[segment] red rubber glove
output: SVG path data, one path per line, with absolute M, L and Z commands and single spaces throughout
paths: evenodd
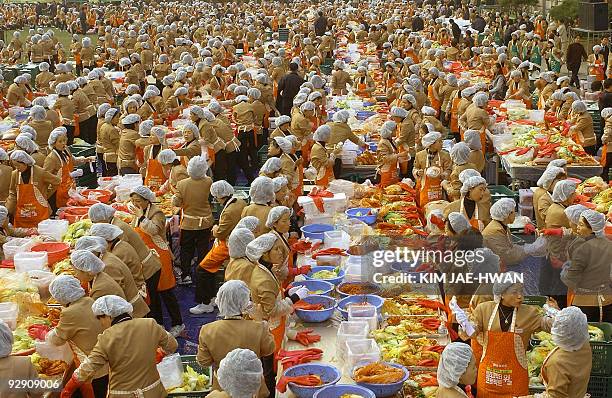
M 166 354 L 165 353 L 162 349 L 158 347 L 156 351 L 156 355 L 155 360 L 157 365 L 158 364 L 162 361 Z
M 35 324 L 28 327 L 28 335 L 32 338 L 38 340 L 44 341 L 46 336 L 50 330 L 49 326 L 39 324 Z
M 85 383 L 80 386 L 79 390 L 81 394 L 82 398 L 95 398 L 93 387 L 91 383 Z
M 66 384 L 62 390 L 60 397 L 61 398 L 71 398 L 74 392 L 81 387 L 81 386 L 85 384 L 77 379 L 75 374 L 73 374 L 69 381 Z
M 298 275 L 305 275 L 311 272 L 311 267 L 310 265 L 306 265 L 304 266 L 300 266 L 298 269 Z
M 563 235 L 563 229 L 561 228 L 550 228 L 548 229 L 543 229 L 542 231 L 545 236 L 557 236 L 562 237 Z
M 529 235 L 533 235 L 536 231 L 536 227 L 532 224 L 529 223 L 525 225 L 524 230 L 524 234 Z
M 304 346 L 308 346 L 313 343 L 317 342 L 321 340 L 321 336 L 311 333 L 314 331 L 311 329 L 307 329 L 297 333 L 295 340 L 297 341 Z

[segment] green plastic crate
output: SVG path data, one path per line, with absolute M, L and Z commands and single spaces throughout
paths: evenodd
M 268 145 L 263 145 L 258 151 L 257 153 L 259 165 L 260 167 L 267 161 L 268 157 Z
M 547 296 L 525 296 L 523 299 L 523 304 L 528 305 L 532 305 L 541 307 L 545 304 L 547 300 Z
M 206 389 L 201 391 L 185 392 L 169 393 L 167 397 L 205 397 L 212 389 L 212 374 L 211 367 L 204 368 L 197 363 L 195 355 L 181 355 L 181 359 L 184 369 L 187 365 L 194 369 L 194 371 L 200 374 L 203 374 L 209 377 L 209 381 Z
M 70 145 L 69 149 L 73 156 L 78 157 L 82 156 L 87 157 L 96 155 L 96 150 L 95 146 L 91 145 Z
M 608 323 L 592 323 L 591 321 L 590 325 L 600 328 L 604 333 L 605 342 L 591 342 L 592 356 L 592 366 L 591 375 L 602 376 L 612 376 L 612 324 Z M 608 390 L 612 395 L 612 389 Z
M 612 376 L 608 377 L 596 376 L 591 376 L 588 385 L 587 392 L 591 394 L 591 398 L 608 398 L 612 397 Z
M 502 185 L 489 185 L 488 188 L 491 194 L 491 202 L 494 203 L 499 200 L 503 198 L 511 198 L 517 203 L 518 201 L 519 194 L 506 186 Z

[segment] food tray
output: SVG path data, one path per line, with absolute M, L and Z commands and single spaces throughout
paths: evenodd
M 189 366 L 193 368 L 195 372 L 207 375 L 209 379 L 208 385 L 205 390 L 199 391 L 186 392 L 168 393 L 167 397 L 205 397 L 212 389 L 212 367 L 208 367 L 204 368 L 197 363 L 195 355 L 181 355 L 181 361 L 184 367 Z

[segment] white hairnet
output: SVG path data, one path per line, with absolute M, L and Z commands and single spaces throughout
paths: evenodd
M 53 146 L 59 138 L 59 137 L 63 136 L 67 136 L 67 131 L 65 127 L 61 126 L 58 127 L 53 129 L 50 134 L 47 142 L 49 146 Z
M 85 292 L 81 285 L 80 281 L 72 275 L 59 275 L 49 284 L 49 291 L 52 297 L 61 304 L 64 305 L 72 303 L 84 296 L 85 296 Z
M 350 116 L 349 112 L 345 110 L 340 110 L 333 115 L 333 121 L 336 122 L 346 123 L 348 120 Z
M 558 167 L 563 168 L 567 166 L 567 160 L 563 159 L 555 159 L 551 161 L 550 161 L 546 167 L 547 169 L 553 167 Z
M 320 141 L 325 142 L 329 141 L 331 134 L 331 129 L 329 125 L 322 125 L 317 128 L 313 136 L 314 141 Z
M 606 119 L 612 116 L 612 107 L 605 107 L 601 112 L 601 117 L 604 119 Z
M 289 140 L 284 137 L 274 137 L 274 140 L 279 147 L 283 152 L 287 154 L 291 152 L 293 145 Z
M 219 198 L 231 197 L 235 191 L 232 185 L 227 182 L 228 181 L 223 180 L 219 180 L 212 183 L 210 190 L 210 192 L 214 197 Z
M 0 320 L 0 358 L 8 357 L 11 353 L 14 340 L 13 334 L 11 330 L 7 324 L 2 320 Z
M 156 137 L 160 143 L 164 143 L 166 139 L 166 128 L 163 126 L 155 126 L 151 128 L 151 134 Z
M 552 326 L 551 331 L 553 342 L 562 349 L 568 351 L 576 351 L 589 341 L 590 337 L 588 331 L 588 327 L 587 316 L 577 307 L 571 306 L 563 309 L 555 315 Z
M 104 120 L 106 123 L 110 123 L 117 113 L 119 113 L 119 109 L 117 108 L 111 108 L 105 112 L 104 116 Z
M 20 133 L 28 137 L 33 140 L 36 140 L 37 136 L 37 134 L 36 130 L 32 127 L 28 125 L 22 125 L 19 129 Z
M 287 123 L 289 123 L 291 122 L 291 118 L 290 116 L 282 115 L 275 119 L 275 123 L 277 127 Z
M 251 229 L 240 227 L 237 225 L 230 235 L 227 243 L 229 255 L 232 258 L 240 258 L 246 256 L 246 248 L 249 243 L 255 239 L 255 237 L 252 231 L 258 227 L 256 226 L 251 231 Z M 254 218 L 258 221 L 256 217 L 252 216 Z M 241 220 L 242 221 L 246 219 L 246 217 Z
M 268 214 L 266 225 L 269 228 L 273 228 L 274 223 L 275 223 L 282 217 L 286 214 L 290 216 L 291 216 L 292 212 L 292 210 L 285 206 L 277 206 L 272 208 Z
M 129 125 L 133 124 L 138 123 L 142 120 L 141 119 L 140 115 L 136 114 L 129 114 L 127 115 L 121 119 L 121 123 L 124 125 Z
M 217 374 L 219 384 L 224 391 L 233 398 L 250 398 L 258 392 L 261 383 L 263 372 L 261 361 L 253 351 L 246 349 L 237 348 L 228 353 L 225 358 L 221 360 Z
M 99 258 L 89 251 L 85 250 L 76 250 L 72 252 L 70 257 L 73 267 L 79 270 L 93 274 L 97 274 L 103 271 L 105 264 Z
M 482 255 L 482 261 L 476 259 L 471 265 L 471 269 L 474 274 L 479 275 L 485 275 L 492 274 L 500 272 L 500 257 L 496 254 L 489 248 L 480 248 Z
M 245 228 L 251 231 L 255 231 L 258 228 L 259 224 L 259 220 L 257 217 L 253 216 L 247 216 L 243 218 L 237 223 L 237 224 L 235 228 Z
M 587 111 L 587 109 L 586 104 L 582 101 L 574 101 L 572 104 L 572 111 L 576 113 L 583 113 Z
M 279 192 L 283 187 L 287 187 L 288 185 L 288 181 L 286 177 L 282 175 L 281 175 L 271 179 L 273 180 L 274 190 L 275 193 Z
M 482 144 L 480 136 L 480 132 L 476 130 L 467 130 L 464 134 L 464 142 L 469 146 L 470 150 L 481 150 L 482 148 Z
M 469 228 L 470 226 L 469 222 L 465 216 L 461 213 L 455 212 L 451 212 L 447 218 L 450 225 L 452 229 L 455 233 L 461 233 Z
M 131 190 L 130 195 L 135 194 L 150 202 L 154 202 L 155 200 L 155 195 L 148 187 L 144 186 L 137 186 Z
M 0 161 L 5 161 L 9 159 L 7 152 L 2 148 L 0 148 Z
M 482 184 L 486 185 L 487 183 L 485 179 L 483 177 L 479 176 L 468 177 L 464 182 L 460 190 L 460 193 L 465 196 L 467 195 L 470 190 Z
M 216 296 L 216 301 L 219 311 L 219 316 L 224 317 L 240 316 L 245 312 L 250 300 L 250 291 L 246 283 L 240 280 L 229 280 L 220 287 Z
M 490 209 L 490 213 L 492 220 L 503 221 L 516 209 L 516 204 L 514 200 L 509 198 L 502 198 L 493 204 Z
M 392 137 L 396 133 L 397 125 L 394 121 L 386 121 L 382 126 L 380 130 L 380 136 L 385 139 L 388 139 Z
M 432 145 L 437 141 L 441 139 L 442 137 L 441 133 L 434 131 L 428 133 L 423 136 L 421 141 L 423 146 L 426 148 L 430 147 Z
M 6 220 L 8 216 L 8 209 L 4 206 L 0 205 L 0 227 L 3 225 Z
M 45 108 L 41 106 L 35 105 L 30 110 L 30 115 L 34 121 L 40 121 L 45 120 L 46 116 L 46 112 Z
M 559 203 L 563 202 L 569 199 L 576 190 L 577 186 L 575 182 L 570 180 L 562 180 L 557 183 L 553 189 L 552 198 L 554 202 Z
M 23 134 L 19 134 L 15 139 L 15 143 L 17 147 L 24 150 L 28 153 L 31 154 L 35 152 L 39 149 L 35 142 L 27 135 Z
M 187 172 L 190 178 L 197 180 L 203 179 L 206 175 L 208 169 L 208 165 L 207 160 L 205 156 L 195 156 L 190 159 L 187 165 Z
M 403 108 L 395 106 L 391 108 L 390 113 L 391 116 L 398 117 L 403 119 L 407 117 L 408 116 L 408 112 Z
M 107 242 L 104 238 L 97 236 L 82 236 L 76 241 L 75 248 L 77 250 L 84 250 L 91 251 L 97 253 L 104 254 L 107 250 Z
M 114 215 L 116 210 L 112 206 L 101 203 L 96 203 L 90 207 L 88 211 L 88 215 L 91 221 L 95 223 L 100 222 L 110 222 Z
M 97 298 L 92 305 L 92 310 L 95 316 L 108 316 L 114 318 L 126 313 L 132 313 L 133 309 L 132 305 L 124 299 L 118 296 L 114 295 L 107 295 Z
M 11 153 L 10 158 L 11 160 L 23 163 L 29 166 L 33 166 L 35 163 L 34 159 L 28 154 L 25 151 L 21 150 L 15 150 Z
M 559 167 L 554 166 L 550 167 L 550 166 L 545 169 L 542 175 L 537 182 L 537 186 L 549 190 L 552 183 L 558 176 L 565 173 L 564 169 Z
M 457 165 L 462 165 L 468 162 L 469 157 L 471 152 L 470 148 L 466 143 L 462 142 L 458 142 L 451 148 L 450 154 L 452 161 Z
M 434 116 L 436 115 L 436 111 L 434 108 L 427 106 L 423 106 L 421 110 L 421 113 L 426 116 Z
M 175 153 L 172 149 L 162 149 L 157 156 L 157 160 L 163 165 L 167 165 L 171 164 L 177 159 L 177 155 Z
M 575 204 L 577 205 L 571 205 L 564 209 L 565 214 L 571 223 L 578 224 L 581 214 L 588 209 L 586 206 L 579 204 Z
M 264 176 L 258 176 L 252 183 L 249 191 L 249 195 L 253 203 L 264 205 L 272 202 L 275 198 L 274 191 L 273 182 L 271 178 Z
M 495 301 L 499 302 L 501 301 L 501 297 L 507 290 L 520 281 L 520 274 L 513 271 L 509 271 L 502 274 L 502 276 L 498 281 L 494 283 L 492 290 L 494 297 Z
M 118 238 L 123 234 L 123 230 L 120 228 L 114 225 L 106 223 L 96 223 L 89 229 L 89 234 L 95 237 L 99 237 L 109 242 L 113 241 Z
M 604 229 L 606 224 L 606 220 L 605 215 L 601 213 L 594 210 L 589 209 L 582 212 L 580 217 L 584 219 L 588 224 L 595 235 L 600 237 L 604 237 Z
M 184 130 L 188 130 L 192 132 L 195 139 L 196 137 L 196 139 L 200 138 L 200 132 L 198 128 L 194 123 L 190 122 L 187 122 L 183 127 Z
M 140 125 L 139 126 L 139 135 L 142 137 L 149 137 L 151 133 L 151 131 L 154 125 L 154 121 L 152 119 L 149 119 L 142 121 Z
M 257 262 L 261 257 L 265 253 L 271 250 L 273 246 L 277 239 L 277 235 L 270 233 L 266 233 L 256 238 L 247 245 L 245 252 L 247 257 L 253 262 Z
M 280 158 L 274 157 L 272 157 L 267 159 L 265 163 L 262 166 L 260 170 L 263 173 L 268 174 L 272 174 L 279 171 L 281 168 L 281 163 Z
M 482 107 L 481 108 L 486 106 L 488 102 L 488 97 L 486 93 L 485 93 L 480 92 L 473 96 L 472 102 L 478 107 Z
M 469 345 L 457 342 L 452 342 L 445 347 L 440 357 L 437 372 L 437 377 L 439 385 L 446 388 L 453 388 L 459 384 L 459 380 L 466 370 L 473 356 L 472 348 Z

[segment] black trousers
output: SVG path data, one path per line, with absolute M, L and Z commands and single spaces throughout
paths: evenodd
M 100 165 L 99 170 L 102 174 L 102 176 L 107 176 L 106 163 L 103 158 L 103 153 L 96 153 L 98 165 L 99 164 Z
M 239 167 L 243 172 L 248 181 L 249 185 L 254 179 L 253 175 L 255 169 L 258 165 L 257 158 L 257 148 L 256 148 L 253 134 L 253 130 L 240 132 L 238 135 L 238 140 L 242 143 L 237 154 L 237 163 Z
M 118 172 L 117 165 L 116 163 L 104 162 L 106 173 L 104 176 L 115 176 L 119 174 Z
M 612 153 L 608 153 L 605 166 L 604 165 L 602 175 L 601 177 L 607 182 L 610 180 L 610 169 L 612 169 Z
M 196 284 L 195 293 L 195 300 L 197 304 L 210 304 L 212 298 L 216 296 L 217 290 L 215 279 L 215 274 L 203 269 L 202 267 L 196 266 L 195 277 Z
M 341 178 L 342 170 L 342 160 L 337 158 L 336 160 L 335 158 L 333 169 L 334 177 L 335 179 L 339 179 Z
M 92 380 L 91 382 L 95 398 L 106 398 L 108 391 L 108 375 Z M 71 398 L 83 398 L 83 396 L 78 388 L 72 395 Z
M 67 131 L 68 145 L 72 145 L 74 142 L 74 135 L 75 127 L 73 126 L 68 125 L 64 125 Z
M 264 380 L 267 388 L 270 393 L 269 397 L 271 398 L 275 397 L 276 385 L 276 372 L 274 372 L 274 355 L 269 355 L 261 358 Z
M 570 70 L 571 74 L 570 85 L 574 85 L 575 87 L 580 88 L 580 82 L 578 74 L 580 67 L 579 65 L 577 68 L 573 69 Z
M 584 147 L 585 152 L 593 156 L 595 156 L 597 153 L 597 146 L 595 145 L 591 145 L 593 146 Z
M 171 325 L 175 326 L 183 324 L 179 305 L 175 295 L 174 294 L 174 289 L 171 289 L 160 292 L 157 289 L 162 270 L 158 270 L 155 274 L 145 281 L 150 300 L 149 309 L 150 307 L 150 312 L 148 316 L 156 320 L 157 323 L 163 326 L 163 315 L 161 303 L 163 301 L 170 316 L 171 320 Z
M 601 312 L 599 306 L 578 306 L 581 310 L 587 317 L 588 322 L 612 322 L 612 304 L 601 307 Z M 601 315 L 601 320 L 599 319 Z
M 95 115 L 83 121 L 79 121 L 80 137 L 82 139 L 91 145 L 95 145 L 97 137 L 97 130 L 96 132 L 97 124 L 97 119 Z
M 181 229 L 180 234 L 180 260 L 182 277 L 190 276 L 191 272 L 191 266 L 192 260 L 196 259 L 196 266 L 198 266 L 208 251 L 211 231 L 211 228 L 201 230 L 185 230 Z
M 132 174 L 137 174 L 140 172 L 136 169 L 131 167 L 122 167 L 119 171 L 121 175 Z
M 215 154 L 215 161 L 213 165 L 213 177 L 214 181 L 225 180 L 231 185 L 236 185 L 236 175 L 235 168 L 236 156 L 237 152 L 228 153 L 224 150 L 221 150 Z

